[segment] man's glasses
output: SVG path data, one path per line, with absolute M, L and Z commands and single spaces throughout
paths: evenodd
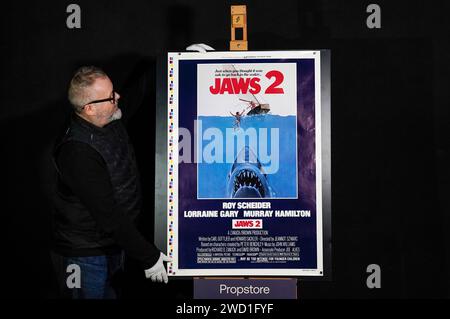
M 112 102 L 112 104 L 115 104 L 117 100 L 116 99 L 116 95 L 114 89 L 111 94 L 112 96 L 113 97 L 103 99 L 95 100 L 85 104 L 82 108 L 82 109 L 87 105 L 91 104 L 95 104 L 105 102 Z

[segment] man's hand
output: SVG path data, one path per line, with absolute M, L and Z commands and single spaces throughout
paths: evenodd
M 158 260 L 154 266 L 150 268 L 145 270 L 145 274 L 146 278 L 150 278 L 152 282 L 163 282 L 167 284 L 168 280 L 168 276 L 165 268 L 163 262 L 172 262 L 172 259 L 161 252 Z
M 186 50 L 189 51 L 197 51 L 203 53 L 207 52 L 208 51 L 214 50 L 214 48 L 213 48 L 208 45 L 201 43 L 199 44 L 193 44 L 187 47 Z

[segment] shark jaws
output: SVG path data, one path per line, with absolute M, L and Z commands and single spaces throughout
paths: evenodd
M 260 162 L 257 157 L 248 146 L 245 146 L 239 153 L 236 158 L 228 175 L 227 192 L 230 198 L 268 198 L 273 197 L 272 191 Z

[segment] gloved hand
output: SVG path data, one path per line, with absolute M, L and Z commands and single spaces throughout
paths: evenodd
M 214 48 L 213 48 L 208 45 L 201 43 L 197 44 L 193 44 L 187 47 L 186 50 L 189 51 L 197 51 L 203 53 L 207 52 L 208 51 L 214 50 Z
M 152 282 L 163 282 L 167 284 L 168 280 L 168 276 L 165 268 L 163 262 L 172 262 L 172 259 L 161 252 L 158 260 L 155 264 L 155 265 L 150 268 L 145 270 L 145 274 L 146 278 L 150 278 Z

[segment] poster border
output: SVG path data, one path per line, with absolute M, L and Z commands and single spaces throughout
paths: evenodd
M 187 52 L 169 52 L 167 56 L 168 66 L 168 90 L 167 103 L 168 107 L 167 126 L 167 138 L 168 142 L 167 153 L 168 162 L 167 173 L 167 253 L 176 261 L 178 257 L 178 213 L 178 195 L 176 189 L 178 178 L 178 153 L 178 137 L 178 126 L 174 124 L 178 122 L 178 89 L 176 80 L 178 76 L 178 60 L 252 59 L 274 59 L 279 58 L 290 59 L 314 58 L 315 80 L 316 149 L 316 170 L 317 248 L 317 268 L 311 269 L 301 269 L 293 268 L 273 269 L 269 268 L 261 269 L 225 269 L 221 268 L 209 269 L 178 269 L 174 262 L 168 264 L 169 275 L 176 277 L 205 276 L 234 276 L 239 275 L 250 276 L 254 275 L 265 276 L 275 275 L 280 276 L 311 277 L 331 278 L 331 205 L 330 124 L 330 52 L 326 50 L 309 50 L 307 51 L 270 51 L 216 52 L 199 53 Z M 324 150 L 327 156 L 322 157 Z M 326 208 L 326 214 L 324 217 L 324 208 Z M 324 188 L 323 180 L 327 183 Z

